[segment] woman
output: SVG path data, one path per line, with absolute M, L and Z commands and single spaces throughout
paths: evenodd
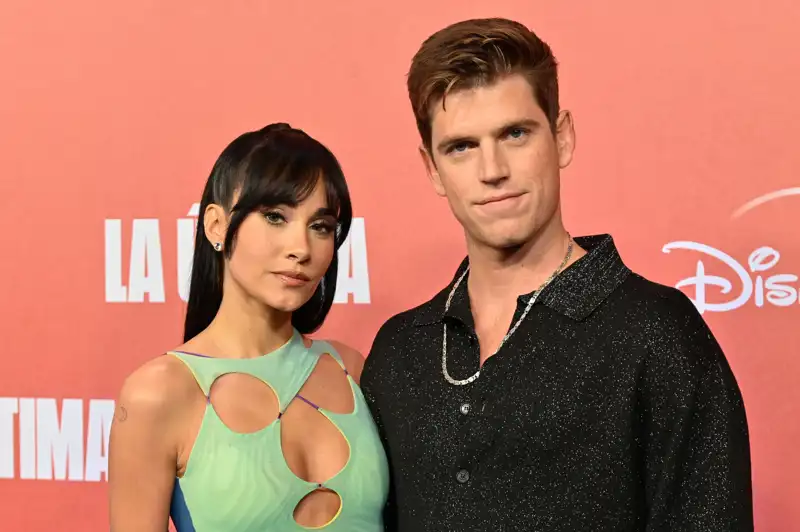
M 349 193 L 338 161 L 324 146 L 301 131 L 284 124 L 274 124 L 238 137 L 221 153 L 205 186 L 200 207 L 183 345 L 143 365 L 127 378 L 120 392 L 110 438 L 110 519 L 112 532 L 165 532 L 170 515 L 178 531 L 248 532 L 306 530 L 309 526 L 332 531 L 373 532 L 383 530 L 381 514 L 388 490 L 387 460 L 357 382 L 364 362 L 360 354 L 340 343 L 308 340 L 305 336 L 321 326 L 333 302 L 337 275 L 336 252 L 348 233 L 352 215 Z

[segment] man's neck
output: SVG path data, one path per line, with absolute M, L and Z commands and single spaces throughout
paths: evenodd
M 470 269 L 468 284 L 471 299 L 483 305 L 494 307 L 516 300 L 519 295 L 529 293 L 540 288 L 564 261 L 570 241 L 569 234 L 559 222 L 544 230 L 522 246 L 511 250 L 499 250 L 480 245 L 474 242 L 468 242 Z M 574 242 L 571 257 L 563 269 L 586 253 Z

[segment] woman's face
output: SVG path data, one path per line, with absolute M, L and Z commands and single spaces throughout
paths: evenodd
M 294 312 L 311 298 L 331 263 L 335 249 L 336 220 L 335 213 L 327 204 L 325 184 L 320 178 L 311 194 L 296 207 L 280 206 L 250 213 L 240 226 L 232 255 L 226 266 L 226 284 L 232 283 L 248 297 L 269 307 L 284 312 Z

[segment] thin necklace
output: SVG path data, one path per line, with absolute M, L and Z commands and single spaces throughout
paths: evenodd
M 498 352 L 505 343 L 513 334 L 527 315 L 541 292 L 556 276 L 565 267 L 571 256 L 573 248 L 573 240 L 568 233 L 569 241 L 567 252 L 561 264 L 539 288 L 534 293 L 529 300 L 523 313 L 514 325 L 504 337 L 492 356 Z M 448 373 L 446 364 L 447 356 L 447 326 L 445 321 L 443 328 L 442 361 L 442 369 L 444 377 L 450 384 L 457 385 L 464 385 L 469 384 L 476 380 L 480 374 L 480 369 L 473 375 L 466 379 L 460 380 L 453 379 Z M 453 287 L 446 302 L 445 308 L 445 312 L 448 311 L 454 294 L 460 284 L 469 270 L 469 264 Z

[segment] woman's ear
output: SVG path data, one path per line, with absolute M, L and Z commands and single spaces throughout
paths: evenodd
M 210 204 L 206 207 L 203 218 L 205 235 L 216 251 L 220 251 L 224 248 L 224 243 L 227 230 L 228 220 L 225 211 L 220 205 L 214 204 Z

